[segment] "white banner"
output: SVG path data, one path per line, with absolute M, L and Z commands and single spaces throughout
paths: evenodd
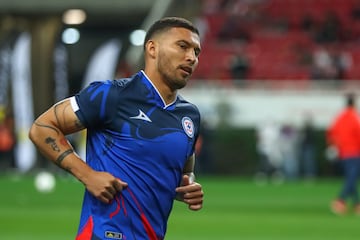
M 34 120 L 31 75 L 30 65 L 31 65 L 30 59 L 31 55 L 31 38 L 29 33 L 22 33 L 18 38 L 15 44 L 13 52 L 12 61 L 11 74 L 12 80 L 11 84 L 12 88 L 13 103 L 15 127 L 15 130 L 17 141 L 15 148 L 15 160 L 16 166 L 20 172 L 25 172 L 31 169 L 34 165 L 36 158 L 36 151 L 34 146 L 28 137 L 28 132 Z
M 114 79 L 115 74 L 116 70 L 118 57 L 121 49 L 121 42 L 116 39 L 110 39 L 110 40 L 101 45 L 94 53 L 91 58 L 87 67 L 84 80 L 82 86 L 84 87 L 90 84 L 91 82 L 99 80 L 109 80 Z

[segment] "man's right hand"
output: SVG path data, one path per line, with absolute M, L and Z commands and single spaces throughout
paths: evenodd
M 86 188 L 91 194 L 104 203 L 110 203 L 114 198 L 117 193 L 120 192 L 128 186 L 128 184 L 115 177 L 109 173 L 107 172 L 101 172 L 93 171 L 90 175 L 89 174 L 83 182 Z

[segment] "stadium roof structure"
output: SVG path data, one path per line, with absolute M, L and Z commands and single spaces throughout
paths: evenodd
M 128 15 L 129 12 L 136 13 L 147 11 L 153 4 L 155 0 L 133 0 L 129 1 L 113 0 L 101 0 L 103 1 L 95 0 L 50 0 L 46 1 L 40 0 L 30 0 L 26 1 L 20 0 L 0 0 L 0 13 L 18 12 L 27 13 L 54 13 L 61 12 L 67 9 L 72 8 L 82 8 L 90 12 L 96 13 L 100 13 L 104 12 L 121 16 L 123 14 Z
M 10 14 L 33 15 L 50 15 L 62 14 L 65 10 L 73 8 L 81 9 L 85 10 L 89 17 L 89 22 L 86 24 L 93 25 L 99 24 L 99 18 L 101 18 L 101 24 L 116 24 L 118 27 L 123 21 L 123 24 L 128 26 L 132 22 L 137 25 L 141 22 L 148 13 L 155 1 L 153 0 L 133 0 L 129 1 L 115 0 L 52 0 L 45 1 L 41 0 L 29 0 L 25 1 L 21 0 L 0 0 L 0 15 Z

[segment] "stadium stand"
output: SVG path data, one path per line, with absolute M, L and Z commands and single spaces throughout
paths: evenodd
M 234 53 L 236 48 L 241 45 L 250 61 L 250 69 L 247 79 L 276 80 L 309 80 L 315 78 L 313 56 L 318 49 L 325 47 L 329 52 L 330 56 L 334 57 L 336 53 L 348 53 L 348 60 L 342 69 L 343 73 L 337 77 L 347 80 L 360 79 L 360 71 L 355 66 L 360 62 L 360 48 L 358 44 L 360 33 L 360 21 L 355 12 L 356 6 L 360 1 L 352 0 L 291 0 L 221 1 L 203 0 L 203 11 L 201 17 L 207 22 L 208 26 L 203 45 L 202 60 L 194 77 L 200 79 L 213 79 L 232 80 L 229 65 L 229 59 Z M 322 79 L 322 75 L 316 78 Z M 223 35 L 224 30 L 227 35 Z

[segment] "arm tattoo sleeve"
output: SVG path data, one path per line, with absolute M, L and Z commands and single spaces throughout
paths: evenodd
M 73 149 L 69 149 L 65 151 L 56 159 L 56 164 L 60 166 L 62 161 L 63 161 L 65 157 L 74 152 Z

